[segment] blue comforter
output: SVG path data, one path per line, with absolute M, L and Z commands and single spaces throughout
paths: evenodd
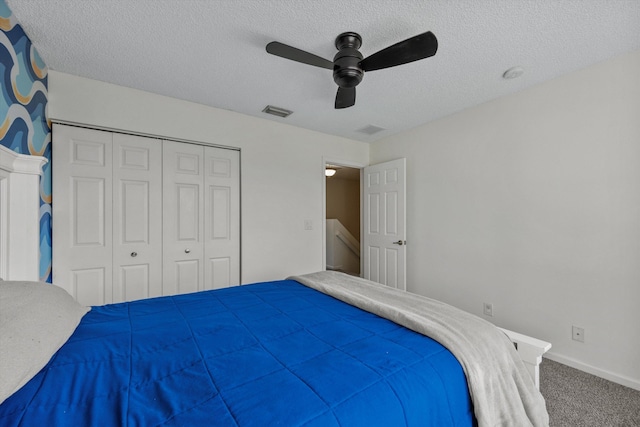
M 0 426 L 150 426 L 159 425 L 212 426 L 391 426 L 410 425 L 433 426 L 461 426 L 474 424 L 473 410 L 463 369 L 453 355 L 436 341 L 290 280 L 285 280 L 190 294 L 95 307 L 85 315 L 75 332 L 41 372 L 0 406 Z

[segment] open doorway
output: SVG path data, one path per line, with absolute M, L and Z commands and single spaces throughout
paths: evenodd
M 361 170 L 357 168 L 327 163 L 325 168 L 326 220 L 325 230 L 326 234 L 326 269 L 339 271 L 361 277 L 361 182 Z

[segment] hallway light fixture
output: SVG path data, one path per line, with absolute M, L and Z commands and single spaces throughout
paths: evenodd
M 326 168 L 325 171 L 325 176 L 327 177 L 331 177 L 336 174 L 336 169 L 330 168 Z

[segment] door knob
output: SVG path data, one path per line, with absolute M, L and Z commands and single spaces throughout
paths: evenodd
M 400 240 L 397 241 L 392 243 L 394 244 L 402 246 L 402 245 L 406 245 L 406 241 Z
M 137 256 L 137 252 L 133 252 L 129 255 L 131 255 L 131 257 L 136 257 Z
M 187 254 L 191 252 L 190 249 L 186 248 L 188 249 L 185 249 L 185 253 L 187 253 Z

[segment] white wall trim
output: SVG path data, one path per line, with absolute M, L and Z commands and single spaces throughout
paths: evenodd
M 121 129 L 112 128 L 104 126 L 86 124 L 64 120 L 54 119 L 51 124 L 57 124 L 94 130 L 98 130 L 122 134 L 158 139 L 163 140 L 167 140 L 184 143 L 209 146 L 237 151 L 241 151 L 240 148 L 226 145 L 180 138 L 170 137 L 162 135 Z
M 640 391 L 640 381 L 605 370 L 586 364 L 575 359 L 552 352 L 547 352 L 544 357 L 556 362 L 560 363 L 579 370 L 599 377 L 627 387 Z

